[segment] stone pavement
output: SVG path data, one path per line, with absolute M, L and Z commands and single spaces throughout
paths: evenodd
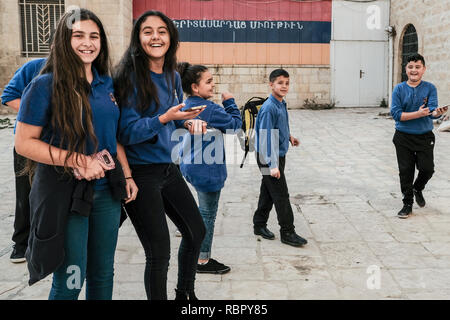
M 448 151 L 450 133 L 436 133 L 435 165 L 437 169 L 424 194 L 428 202 L 424 209 L 414 205 L 412 217 L 406 220 L 397 219 L 396 212 L 402 207 L 394 147 L 391 141 L 394 130 L 394 120 L 377 115 L 387 109 L 338 109 L 319 111 L 300 110 L 290 111 L 292 134 L 302 140 L 299 148 L 291 148 L 288 154 L 286 171 L 297 231 L 310 241 L 304 248 L 294 248 L 280 243 L 275 211 L 270 214 L 269 228 L 276 233 L 276 241 L 259 239 L 252 234 L 252 215 L 257 203 L 261 175 L 253 161 L 240 169 L 237 164 L 241 160 L 242 152 L 233 159 L 232 149 L 227 148 L 228 161 L 236 163 L 228 166 L 229 177 L 221 198 L 214 239 L 213 257 L 231 266 L 232 271 L 224 275 L 197 275 L 196 292 L 201 299 L 450 299 L 450 155 Z M 12 163 L 13 134 L 11 129 L 0 130 L 0 299 L 46 299 L 51 282 L 51 276 L 31 287 L 27 286 L 27 271 L 25 263 L 16 265 L 9 262 L 14 208 L 14 185 Z M 114 299 L 146 299 L 143 284 L 144 252 L 128 219 L 121 229 L 116 256 Z M 168 279 L 169 298 L 173 298 L 177 271 L 176 253 L 181 239 L 174 236 L 175 227 L 170 223 L 172 238 L 172 256 Z

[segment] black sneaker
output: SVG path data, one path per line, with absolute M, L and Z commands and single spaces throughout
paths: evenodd
M 426 202 L 423 196 L 422 191 L 418 191 L 414 189 L 413 191 L 415 198 L 416 202 L 420 207 L 424 207 L 426 203 Z
M 25 250 L 19 247 L 16 247 L 14 244 L 13 249 L 13 250 L 10 257 L 10 261 L 14 263 L 21 263 L 26 261 L 25 254 Z
M 412 205 L 404 204 L 403 208 L 398 212 L 397 216 L 400 218 L 405 219 L 409 217 L 409 216 L 412 212 Z
M 208 262 L 205 264 L 198 264 L 197 267 L 197 273 L 221 274 L 225 274 L 231 270 L 231 268 L 211 258 L 210 258 Z
M 300 247 L 306 244 L 307 244 L 307 240 L 298 235 L 293 231 L 294 232 L 289 232 L 281 233 L 281 242 L 295 247 Z

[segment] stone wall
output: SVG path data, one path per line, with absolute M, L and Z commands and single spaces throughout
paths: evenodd
M 66 0 L 65 3 L 66 10 L 72 6 L 76 6 L 89 9 L 98 15 L 103 24 L 108 37 L 109 45 L 113 64 L 117 63 L 124 52 L 129 43 L 132 27 L 133 16 L 132 13 L 132 0 Z M 21 56 L 21 37 L 19 5 L 17 0 L 2 0 L 0 3 L 0 42 L 2 45 L 0 48 L 0 95 L 5 86 L 19 67 L 30 59 Z M 14 112 L 10 108 L 2 106 L 0 109 L 0 113 Z
M 276 65 L 267 65 L 263 66 L 253 65 L 238 65 L 234 66 L 212 65 L 208 65 L 209 69 L 214 76 L 216 87 L 214 101 L 220 102 L 221 93 L 226 91 L 232 93 L 235 97 L 236 101 L 239 106 L 243 106 L 248 99 L 254 96 L 266 97 L 270 94 L 269 79 L 269 75 L 271 71 L 277 68 L 282 68 L 288 71 L 290 75 L 290 89 L 286 99 L 289 108 L 296 109 L 302 107 L 305 99 L 314 99 L 319 103 L 330 103 L 331 74 L 329 66 L 320 66 L 312 65 L 308 66 L 296 65 L 288 65 L 284 66 Z
M 427 65 L 427 70 L 423 80 L 432 82 L 437 86 L 440 104 L 450 104 L 450 78 L 448 75 L 448 70 L 450 63 L 450 1 L 436 0 L 396 0 L 391 2 L 391 25 L 395 26 L 397 34 L 394 40 L 394 85 L 401 81 L 401 57 L 402 39 L 405 29 L 408 24 L 413 24 L 417 31 L 419 52 L 424 55 Z

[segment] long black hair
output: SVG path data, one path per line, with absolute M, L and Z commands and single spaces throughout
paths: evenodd
M 140 44 L 140 31 L 142 23 L 150 16 L 156 16 L 161 18 L 167 26 L 170 37 L 170 45 L 168 50 L 165 55 L 163 68 L 169 88 L 175 88 L 175 72 L 177 63 L 176 54 L 179 44 L 179 37 L 177 29 L 173 21 L 161 12 L 152 10 L 144 13 L 136 20 L 133 27 L 130 44 L 115 70 L 113 76 L 114 80 L 115 94 L 120 106 L 122 107 L 128 105 L 127 101 L 130 95 L 134 94 L 134 88 L 137 87 L 137 109 L 141 112 L 145 111 L 154 100 L 157 110 L 160 105 L 157 89 L 149 75 L 150 60 Z

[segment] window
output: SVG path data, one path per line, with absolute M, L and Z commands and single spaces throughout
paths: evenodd
M 49 52 L 50 47 L 51 33 L 54 30 L 59 19 L 64 14 L 64 0 L 19 0 L 20 14 L 21 18 L 22 40 L 22 55 L 28 57 L 46 56 Z
M 407 63 L 407 59 L 409 55 L 413 54 L 418 52 L 418 40 L 417 33 L 415 27 L 411 24 L 409 25 L 408 25 L 405 32 L 403 36 L 402 55 L 402 66 L 401 75 L 402 81 L 406 81 L 408 79 L 407 77 L 405 68 Z

